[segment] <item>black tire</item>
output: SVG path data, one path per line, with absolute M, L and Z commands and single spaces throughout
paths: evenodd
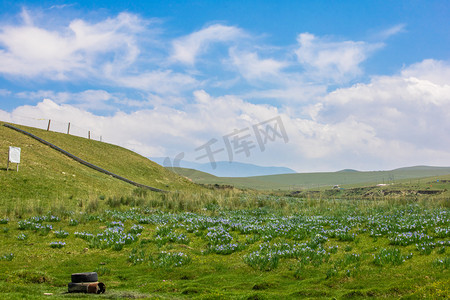
M 96 272 L 86 272 L 84 273 L 75 273 L 71 275 L 72 283 L 93 282 L 97 282 L 98 280 L 98 276 Z

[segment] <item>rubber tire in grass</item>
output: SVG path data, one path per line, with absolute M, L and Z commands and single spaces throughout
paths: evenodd
M 98 276 L 96 272 L 87 272 L 83 273 L 74 273 L 71 275 L 72 281 L 72 283 L 92 282 L 97 282 L 98 280 Z

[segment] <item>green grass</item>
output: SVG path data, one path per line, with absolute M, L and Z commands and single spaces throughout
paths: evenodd
M 298 200 L 291 203 L 297 212 L 283 213 L 278 209 L 265 208 L 240 210 L 219 209 L 212 211 L 207 209 L 197 213 L 167 212 L 145 208 L 138 208 L 92 213 L 75 213 L 51 220 L 50 214 L 27 220 L 54 227 L 49 233 L 31 229 L 18 229 L 20 220 L 14 219 L 0 225 L 2 240 L 0 256 L 13 253 L 13 259 L 0 259 L 0 291 L 5 299 L 34 299 L 45 298 L 44 293 L 52 293 L 59 298 L 77 298 L 86 296 L 65 294 L 71 273 L 97 271 L 100 280 L 107 285 L 107 293 L 99 297 L 111 299 L 133 297 L 218 299 L 225 298 L 239 299 L 258 298 L 268 299 L 285 298 L 362 298 L 371 297 L 382 298 L 419 297 L 432 298 L 449 296 L 449 274 L 450 234 L 444 235 L 434 228 L 447 228 L 450 224 L 448 209 L 436 203 L 426 205 L 391 201 L 339 201 L 330 200 L 316 201 Z M 413 224 L 416 232 L 424 232 L 436 243 L 443 243 L 447 246 L 435 246 L 429 253 L 419 252 L 414 244 L 393 245 L 390 237 L 408 232 Z M 94 238 L 80 237 L 80 233 L 96 235 L 108 231 L 134 235 L 135 239 L 118 248 L 113 245 L 119 240 L 109 234 L 112 245 L 100 244 Z M 210 250 L 218 246 L 234 243 L 243 245 L 229 252 L 219 253 Z M 344 231 L 355 234 L 355 239 L 340 239 Z M 159 237 L 185 235 L 182 239 L 168 239 L 162 243 Z M 56 242 L 65 242 L 64 246 L 57 248 L 50 246 Z M 18 238 L 21 233 L 29 236 L 24 240 Z M 243 194 L 241 201 L 252 201 Z M 71 219 L 79 220 L 74 226 Z M 65 238 L 61 232 L 69 233 Z

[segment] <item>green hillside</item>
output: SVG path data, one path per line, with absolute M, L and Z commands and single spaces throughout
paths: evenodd
M 450 167 L 439 167 L 418 166 L 414 167 L 402 168 L 389 171 L 381 171 L 361 172 L 353 170 L 344 170 L 335 172 L 302 173 L 248 177 L 216 177 L 209 174 L 197 171 L 193 172 L 189 169 L 177 168 L 177 173 L 190 178 L 196 183 L 207 184 L 217 184 L 232 185 L 241 188 L 246 188 L 262 190 L 289 190 L 296 189 L 315 188 L 338 185 L 345 186 L 365 184 L 377 184 L 390 183 L 421 178 L 446 175 L 450 174 Z
M 67 204 L 77 204 L 79 200 L 96 198 L 102 195 L 106 197 L 111 196 L 129 195 L 136 187 L 107 175 L 89 168 L 77 162 L 44 144 L 19 132 L 0 125 L 0 182 L 0 204 L 3 208 L 9 205 L 14 205 L 15 201 L 35 203 L 63 202 Z M 195 185 L 188 180 L 169 171 L 144 157 L 124 148 L 110 144 L 74 136 L 27 127 L 14 125 L 19 128 L 27 131 L 77 156 L 82 159 L 116 174 L 142 184 L 161 189 L 170 191 L 194 187 Z M 21 147 L 21 163 L 17 173 L 15 164 L 10 167 L 10 171 L 6 172 L 9 146 Z

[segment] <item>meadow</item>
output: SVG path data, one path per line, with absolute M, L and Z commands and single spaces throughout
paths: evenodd
M 0 247 L 0 292 L 8 299 L 45 298 L 44 293 L 52 293 L 54 297 L 84 298 L 89 296 L 65 294 L 71 273 L 93 271 L 98 272 L 100 280 L 107 284 L 107 293 L 98 297 L 111 299 L 128 298 L 269 299 L 282 298 L 436 298 L 449 296 L 450 242 L 450 221 L 449 203 L 446 199 L 405 201 L 401 199 L 369 200 L 305 199 L 290 197 L 281 197 L 235 190 L 163 195 L 157 195 L 136 189 L 128 198 L 100 198 L 97 209 L 80 208 L 55 214 L 49 211 L 38 215 L 32 210 L 29 217 L 2 217 L 0 228 L 3 242 Z

